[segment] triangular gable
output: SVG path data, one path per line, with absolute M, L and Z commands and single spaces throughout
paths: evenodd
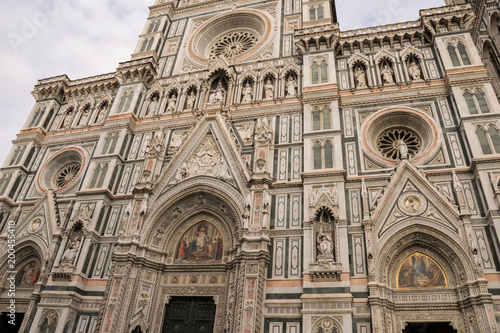
M 378 237 L 380 237 L 393 227 L 398 224 L 406 220 L 418 218 L 424 221 L 431 221 L 447 228 L 454 233 L 459 233 L 459 226 L 457 222 L 459 219 L 459 210 L 454 206 L 413 166 L 404 160 L 396 172 L 391 182 L 384 191 L 384 195 L 380 198 L 378 206 L 373 212 L 372 217 Z
M 18 243 L 23 241 L 24 238 L 36 238 L 38 243 L 43 243 L 48 249 L 49 243 L 49 239 L 51 239 L 54 234 L 58 233 L 58 229 L 59 218 L 57 212 L 57 207 L 55 207 L 53 197 L 51 199 L 52 193 L 45 193 L 38 201 L 18 222 L 16 228 L 17 233 L 16 238 Z
M 217 178 L 227 182 L 239 189 L 241 193 L 246 193 L 242 189 L 246 188 L 250 177 L 244 165 L 242 160 L 232 142 L 231 137 L 220 116 L 216 116 L 207 118 L 200 122 L 181 147 L 169 165 L 164 171 L 155 186 L 155 189 L 159 188 L 163 189 L 169 185 L 177 184 L 185 180 L 198 176 L 205 176 Z

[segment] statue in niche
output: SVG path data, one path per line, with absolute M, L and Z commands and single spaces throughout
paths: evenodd
M 397 146 L 400 154 L 400 158 L 403 159 L 407 159 L 408 157 L 408 148 L 404 140 L 400 139 L 398 140 L 397 141 Z
M 89 109 L 87 106 L 82 112 L 82 114 L 80 118 L 79 124 L 77 125 L 81 126 L 85 126 L 89 115 Z
M 146 112 L 146 115 L 152 115 L 156 114 L 158 109 L 159 103 L 159 97 L 157 94 L 153 94 L 153 95 L 150 100 L 150 103 Z
M 173 111 L 174 111 L 176 106 L 177 101 L 177 97 L 175 93 L 173 93 L 169 99 L 168 102 L 166 111 L 167 110 L 168 112 Z
M 73 111 L 71 110 L 69 110 L 66 114 L 61 126 L 61 128 L 69 128 L 70 123 Z
M 249 103 L 252 101 L 253 93 L 253 89 L 249 83 L 247 81 L 242 92 L 243 94 L 242 104 L 243 103 Z
M 354 74 L 356 82 L 356 87 L 359 88 L 363 88 L 367 86 L 366 81 L 366 77 L 364 69 L 360 66 L 357 66 Z
M 194 90 L 191 90 L 191 91 L 187 97 L 187 101 L 186 103 L 187 109 L 191 109 L 190 110 L 194 109 L 194 105 L 196 100 L 196 95 L 194 94 Z
M 274 97 L 274 86 L 271 80 L 269 78 L 266 80 L 265 87 L 265 98 L 266 100 L 273 99 Z
M 317 245 L 318 255 L 321 256 L 331 256 L 333 253 L 333 244 L 331 238 L 325 233 L 321 230 L 317 237 Z
M 421 80 L 421 73 L 419 65 L 413 60 L 411 60 L 409 64 L 408 71 L 412 80 L 416 81 Z
M 209 98 L 209 104 L 211 104 L 222 103 L 224 99 L 225 90 L 222 85 L 221 81 L 220 80 L 216 88 L 212 90 L 212 91 Z
M 104 122 L 106 115 L 106 113 L 108 106 L 107 102 L 106 102 L 102 104 L 99 110 L 99 112 L 96 119 L 95 123 L 100 123 Z
M 296 95 L 296 91 L 297 83 L 293 75 L 290 75 L 286 85 L 287 87 L 287 95 L 290 96 L 294 96 Z
M 391 84 L 395 82 L 394 81 L 393 77 L 394 71 L 390 68 L 388 64 L 387 63 L 382 66 L 381 73 L 383 83 Z
M 66 265 L 72 266 L 73 265 L 77 255 L 79 248 L 81 240 L 81 236 L 78 236 L 74 239 L 68 238 L 68 242 L 69 242 L 68 246 L 63 255 L 61 260 L 61 264 Z

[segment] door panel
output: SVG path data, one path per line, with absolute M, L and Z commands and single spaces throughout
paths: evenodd
M 213 332 L 214 321 L 215 317 L 216 307 L 212 298 L 208 297 L 173 297 L 169 304 L 166 305 L 164 321 L 162 333 L 174 333 L 178 332 L 187 333 L 206 333 Z

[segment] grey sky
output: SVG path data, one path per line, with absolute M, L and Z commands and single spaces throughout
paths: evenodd
M 119 62 L 128 60 L 137 42 L 137 38 L 143 27 L 148 13 L 148 7 L 154 0 L 3 0 L 0 7 L 0 164 L 3 162 L 12 146 L 11 142 L 22 127 L 34 104 L 34 100 L 31 94 L 33 87 L 39 79 L 65 74 L 71 79 L 76 79 L 111 72 L 117 68 Z M 444 5 L 444 0 L 390 0 L 386 1 L 374 0 L 337 0 L 338 16 L 341 30 L 393 23 L 417 19 L 420 9 L 436 7 Z

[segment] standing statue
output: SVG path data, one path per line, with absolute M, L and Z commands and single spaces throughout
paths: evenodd
M 222 103 L 224 99 L 225 90 L 224 89 L 220 81 L 219 82 L 216 88 L 213 90 L 212 91 L 209 98 L 209 104 Z
M 403 159 L 407 159 L 408 157 L 408 148 L 404 140 L 400 139 L 398 140 L 397 141 L 397 146 L 400 154 L 400 158 Z
M 409 65 L 409 67 L 408 71 L 412 79 L 412 80 L 416 81 L 421 80 L 421 72 L 419 66 L 416 62 L 412 60 Z
M 366 82 L 366 78 L 364 70 L 360 67 L 362 66 L 358 66 L 355 71 L 355 75 L 356 85 L 357 88 L 363 88 L 367 86 Z
M 287 92 L 288 96 L 295 96 L 296 94 L 296 90 L 297 84 L 293 76 L 291 74 L 287 82 Z
M 167 110 L 168 111 L 174 111 L 176 106 L 177 101 L 177 97 L 176 96 L 174 92 L 168 101 Z
M 159 99 L 158 95 L 155 94 L 151 99 L 147 110 L 146 115 L 154 115 L 156 114 L 158 109 Z
M 71 110 L 67 112 L 65 117 L 62 123 L 61 128 L 69 128 L 70 122 L 72 116 L 72 112 Z
M 318 255 L 323 256 L 329 256 L 333 254 L 333 244 L 331 240 L 328 235 L 321 230 L 317 237 L 317 243 Z
M 80 120 L 78 125 L 81 126 L 85 126 L 89 115 L 89 110 L 87 108 L 82 111 L 82 116 L 81 114 Z
M 381 70 L 382 81 L 385 83 L 394 83 L 393 76 L 394 72 L 393 71 L 386 63 Z
M 187 98 L 187 105 L 186 103 L 187 109 L 194 109 L 194 105 L 196 100 L 196 95 L 195 95 L 193 90 L 191 90 L 191 91 Z
M 69 239 L 69 244 L 62 257 L 61 262 L 63 264 L 69 265 L 73 265 L 79 249 L 80 241 L 81 241 L 80 237 L 78 237 L 74 240 Z
M 107 107 L 107 103 L 103 103 L 101 106 L 97 117 L 95 123 L 100 123 L 104 122 L 106 115 Z
M 243 90 L 243 96 L 242 103 L 250 103 L 252 100 L 253 94 L 253 90 L 251 86 L 250 86 L 248 82 L 247 82 Z
M 274 86 L 269 78 L 268 80 L 267 78 L 265 85 L 265 98 L 266 100 L 275 98 L 274 97 Z

